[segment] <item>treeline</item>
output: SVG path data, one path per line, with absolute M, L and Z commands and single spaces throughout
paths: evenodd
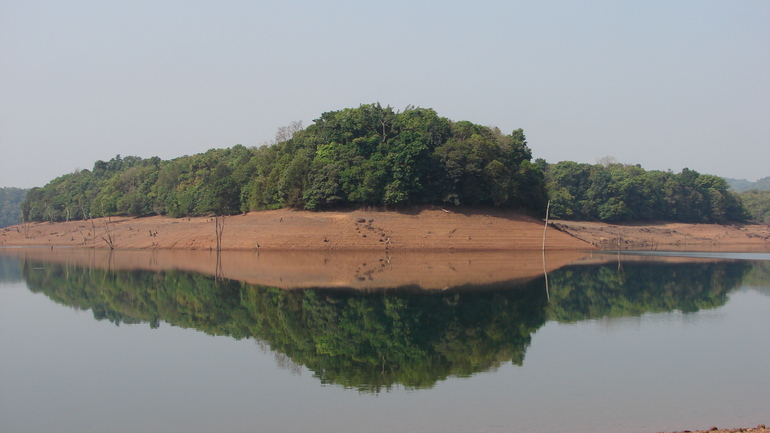
M 425 204 L 500 207 L 543 215 L 549 199 L 553 218 L 615 222 L 638 220 L 663 220 L 687 222 L 721 222 L 750 219 L 751 215 L 723 178 L 686 169 L 679 173 L 645 170 L 638 166 L 620 164 L 612 161 L 592 165 L 566 161 L 551 165 L 541 159 L 531 163 L 531 153 L 521 128 L 507 135 L 496 128 L 439 117 L 434 110 L 410 107 L 401 112 L 374 104 L 324 113 L 304 130 L 299 122 L 280 129 L 273 144 L 252 149 L 239 145 L 166 161 L 156 157 L 145 159 L 133 156 L 96 162 L 92 170 L 82 170 L 59 177 L 43 187 L 30 190 L 21 210 L 25 221 L 61 221 L 113 215 L 131 216 L 166 215 L 172 217 L 228 214 L 285 207 L 314 210 L 350 207 L 396 207 Z M 765 212 L 758 217 L 754 211 L 754 219 L 764 220 Z
M 750 215 L 752 221 L 761 223 L 770 224 L 770 190 L 750 190 L 738 194 L 744 206 Z
M 543 212 L 546 204 L 545 181 L 541 169 L 531 163 L 531 153 L 521 129 L 506 136 L 498 129 L 439 117 L 434 110 L 410 107 L 401 112 L 374 104 L 325 113 L 304 130 L 296 123 L 280 130 L 275 144 L 252 149 L 239 145 L 228 149 L 212 149 L 205 153 L 163 161 L 158 158 L 120 157 L 96 162 L 92 170 L 82 170 L 56 178 L 43 187 L 32 189 L 23 205 L 24 219 L 35 221 L 59 221 L 111 215 L 142 216 L 157 214 L 174 217 L 215 214 L 234 214 L 240 212 L 287 207 L 316 210 L 353 206 L 399 206 L 421 204 L 488 206 Z
M 4 187 L 0 189 L 0 228 L 20 223 L 20 209 L 23 201 L 28 190 L 17 188 Z
M 551 215 L 555 218 L 613 222 L 637 220 L 662 220 L 699 223 L 703 222 L 716 223 L 745 220 L 750 217 L 738 196 L 728 190 L 729 186 L 723 178 L 699 173 L 686 168 L 677 174 L 667 171 L 647 171 L 638 166 L 620 164 L 612 161 L 602 164 L 583 164 L 565 161 L 550 165 L 539 159 L 538 162 L 546 172 L 548 193 L 551 203 Z

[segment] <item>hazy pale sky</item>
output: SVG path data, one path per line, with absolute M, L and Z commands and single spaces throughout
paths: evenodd
M 324 112 L 376 102 L 403 110 L 408 104 L 435 109 L 440 116 L 500 127 L 505 133 L 523 127 L 534 156 L 553 163 L 564 160 L 592 163 L 606 156 L 652 169 L 680 171 L 684 166 L 708 174 L 753 180 L 770 175 L 770 1 L 651 0 L 642 2 L 628 1 L 334 1 L 68 1 L 0 0 L 0 186 L 34 187 L 79 168 L 91 169 L 95 160 L 107 160 L 118 154 L 167 159 L 235 145 L 256 146 L 270 141 L 278 128 L 299 119 L 307 126 Z

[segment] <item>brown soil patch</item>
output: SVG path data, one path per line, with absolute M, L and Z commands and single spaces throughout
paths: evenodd
M 282 210 L 255 212 L 225 218 L 222 246 L 222 250 L 408 250 L 479 251 L 502 250 L 541 250 L 543 239 L 543 222 L 510 212 L 494 210 L 481 212 L 434 209 L 422 209 L 410 213 L 367 211 L 335 212 L 317 212 Z M 145 218 L 116 218 L 53 224 L 45 223 L 31 224 L 25 238 L 23 226 L 16 226 L 0 231 L 0 246 L 80 246 L 94 248 L 109 248 L 109 240 L 116 249 L 148 249 L 205 250 L 216 249 L 215 222 L 213 218 L 187 218 L 175 219 L 156 216 Z M 556 230 L 549 230 L 547 238 L 547 250 L 583 250 L 591 248 L 584 241 Z
M 681 432 L 673 432 L 676 433 L 683 433 L 687 432 L 696 433 L 737 433 L 741 432 L 750 433 L 770 433 L 770 429 L 767 429 L 764 424 L 762 424 L 755 428 L 745 428 L 723 429 L 718 429 L 717 427 L 713 427 L 708 430 L 699 430 L 695 431 L 685 430 Z
M 622 224 L 610 224 L 593 222 L 553 221 L 554 226 L 588 243 L 594 248 L 605 250 L 638 250 L 717 251 L 770 252 L 770 226 L 757 224 L 729 224 L 723 225 L 713 224 L 658 223 Z
M 257 251 L 272 250 L 317 251 L 363 250 L 378 251 L 410 250 L 417 251 L 486 251 L 541 250 L 543 241 L 543 222 L 534 218 L 499 210 L 452 210 L 425 208 L 406 213 L 381 211 L 319 212 L 280 210 L 258 212 L 226 217 L 221 248 L 225 250 Z M 546 250 L 634 249 L 641 250 L 770 251 L 770 227 L 766 225 L 732 224 L 727 225 L 670 223 L 612 224 L 589 222 L 553 221 L 547 231 Z M 0 246 L 66 246 L 109 249 L 109 242 L 117 249 L 183 250 L 216 250 L 215 222 L 213 218 L 203 217 L 174 219 L 157 216 L 144 218 L 116 218 L 53 224 L 37 223 L 30 225 L 25 236 L 23 226 L 14 226 L 0 230 Z

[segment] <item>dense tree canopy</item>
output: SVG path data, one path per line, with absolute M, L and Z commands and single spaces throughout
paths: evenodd
M 43 187 L 31 190 L 22 208 L 28 219 L 57 221 L 112 215 L 141 216 L 159 214 L 175 217 L 195 215 L 222 214 L 286 207 L 320 210 L 343 206 L 400 206 L 416 204 L 491 206 L 541 212 L 546 204 L 544 176 L 540 168 L 530 163 L 531 155 L 522 129 L 506 135 L 496 128 L 481 126 L 465 121 L 453 122 L 437 115 L 435 110 L 409 107 L 400 113 L 376 103 L 323 114 L 304 130 L 296 124 L 280 129 L 274 144 L 257 148 L 248 148 L 238 145 L 228 149 L 213 149 L 201 154 L 163 161 L 158 158 L 118 157 L 106 162 L 99 160 L 91 171 L 83 170 L 59 177 Z
M 0 228 L 20 223 L 20 207 L 28 190 L 17 188 L 4 187 L 0 189 Z
M 752 190 L 748 191 L 742 192 L 739 195 L 745 207 L 749 213 L 753 221 L 761 223 L 770 224 L 770 191 L 762 190 Z
M 557 218 L 614 222 L 634 220 L 667 220 L 687 222 L 721 222 L 751 218 L 738 196 L 729 190 L 725 179 L 685 169 L 680 173 L 647 171 L 638 166 L 620 164 L 609 160 L 594 165 L 565 161 L 550 165 L 541 159 L 532 164 L 531 153 L 521 128 L 505 135 L 499 129 L 440 117 L 431 109 L 408 107 L 401 113 L 377 103 L 324 113 L 304 130 L 299 121 L 280 129 L 273 144 L 252 149 L 239 145 L 166 161 L 155 157 L 147 159 L 132 156 L 96 162 L 92 170 L 82 170 L 59 177 L 43 187 L 30 190 L 21 210 L 26 221 L 60 221 L 112 215 L 143 216 L 156 214 L 174 217 L 234 213 L 287 207 L 314 210 L 348 207 L 396 207 L 415 205 L 493 206 L 543 214 L 547 201 L 551 202 L 551 215 Z M 754 215 L 754 219 L 765 219 L 765 213 Z
M 711 175 L 704 175 L 686 168 L 679 174 L 660 171 L 646 171 L 640 167 L 615 163 L 590 165 L 567 161 L 549 165 L 539 162 L 545 166 L 549 197 L 551 201 L 551 214 L 557 218 L 581 220 L 597 220 L 611 222 L 635 220 L 663 220 L 689 222 L 724 222 L 730 220 L 745 220 L 748 216 L 738 196 L 728 190 L 728 183 L 722 178 Z

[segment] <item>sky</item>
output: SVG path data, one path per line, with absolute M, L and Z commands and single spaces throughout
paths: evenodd
M 553 163 L 569 160 L 592 164 L 607 156 L 651 170 L 681 171 L 685 167 L 704 173 L 749 180 L 770 176 L 770 2 L 765 0 L 531 1 L 292 1 L 74 1 L 0 0 L 0 186 L 30 188 L 119 154 L 168 159 L 236 145 L 257 146 L 271 142 L 278 128 L 300 119 L 306 127 L 323 113 L 376 102 L 400 111 L 410 105 L 434 109 L 442 117 L 498 127 L 505 133 L 522 127 L 534 157 Z

